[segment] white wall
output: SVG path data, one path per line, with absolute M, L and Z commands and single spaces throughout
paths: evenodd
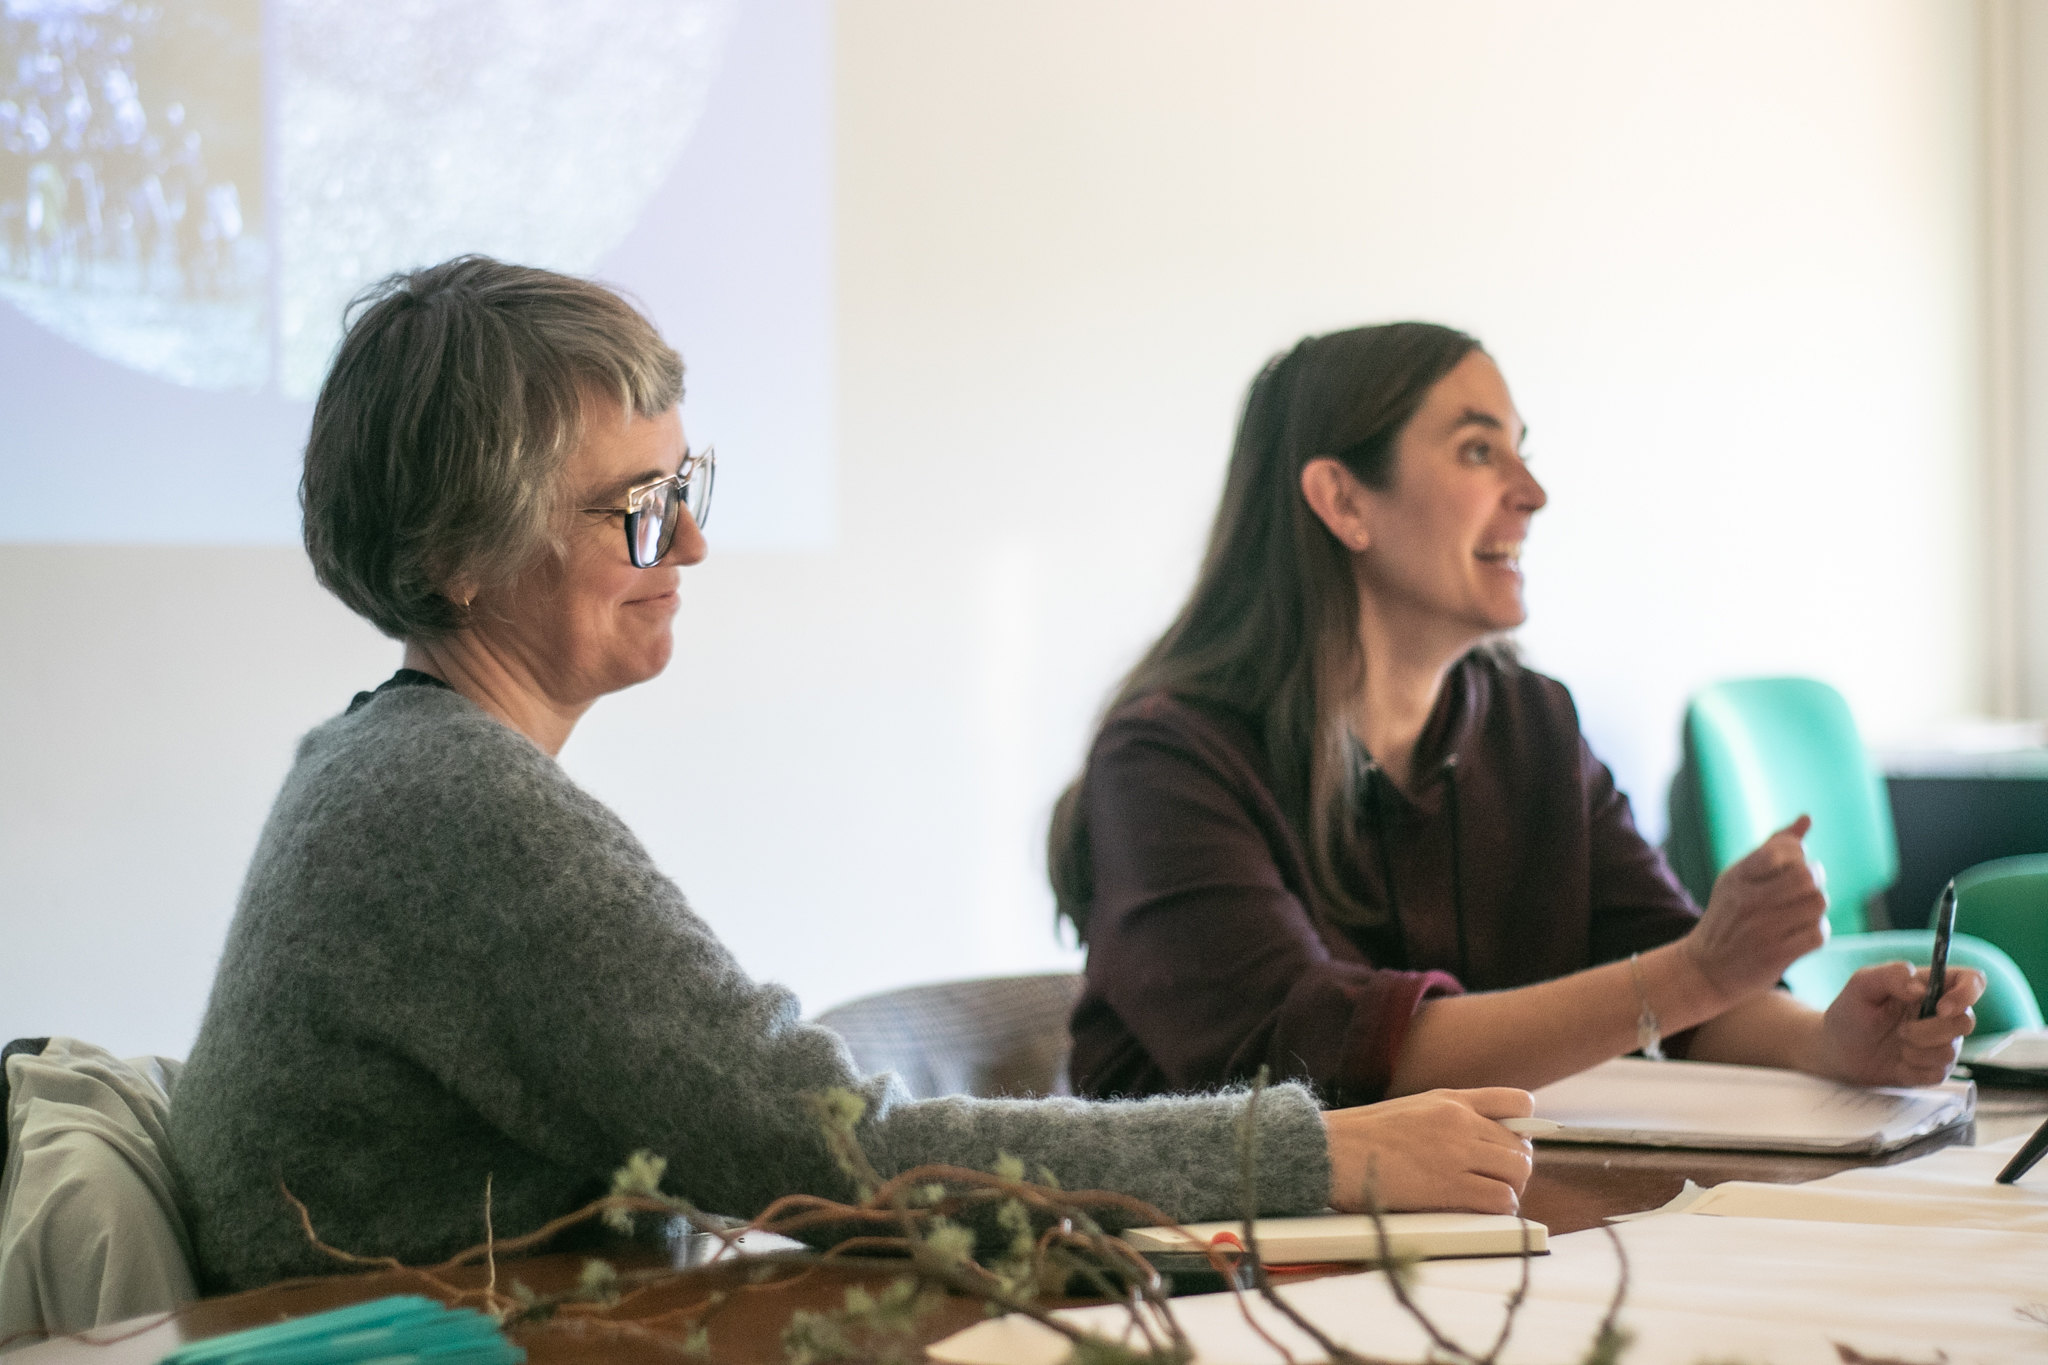
M 2006 0 L 2000 32 L 2011 45 L 2005 69 L 2011 80 L 2009 107 L 2001 112 L 2011 120 L 2008 154 L 2012 195 L 2008 263 L 2013 287 L 2011 420 L 2010 489 L 2015 504 L 2006 517 L 2007 546 L 2013 554 L 2009 602 L 2013 677 L 2010 684 L 2021 714 L 2048 718 L 2048 8 L 2025 0 Z
M 1039 867 L 1045 809 L 1078 762 L 1094 707 L 1184 591 L 1217 489 L 1239 392 L 1264 357 L 1304 332 L 1409 315 L 1472 328 L 1503 362 L 1552 497 L 1529 547 L 1530 656 L 1574 685 L 1593 736 L 1657 829 L 1685 691 L 1714 675 L 1795 669 L 1835 679 L 1879 740 L 1982 705 L 1978 498 L 1976 99 L 1972 8 L 1904 0 L 1755 0 L 1707 5 L 1046 0 L 1030 6 L 863 0 L 838 12 L 839 531 L 836 549 L 803 555 L 717 555 L 691 574 L 671 673 L 594 711 L 564 761 L 635 826 L 751 969 L 792 983 L 814 1008 L 893 983 L 1063 964 Z M 185 1049 L 246 854 L 297 732 L 384 673 L 395 652 L 321 596 L 290 551 L 0 550 L 0 1034 L 74 1030 L 124 1049 Z M 663 771 L 640 771 L 653 732 Z

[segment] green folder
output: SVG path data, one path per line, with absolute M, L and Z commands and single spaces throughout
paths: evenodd
M 423 1296 L 403 1294 L 192 1343 L 164 1357 L 160 1365 L 375 1365 L 523 1365 L 526 1353 L 504 1336 L 495 1320 L 472 1309 L 451 1309 Z

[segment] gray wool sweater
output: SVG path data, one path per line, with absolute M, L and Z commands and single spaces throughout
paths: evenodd
M 934 1160 L 987 1168 L 1003 1152 L 1049 1167 L 1067 1187 L 1123 1190 L 1188 1221 L 1235 1211 L 1234 1129 L 1243 1094 L 1117 1102 L 905 1099 L 884 1077 L 860 1078 L 836 1034 L 801 1022 L 791 993 L 751 981 L 624 825 L 533 744 L 451 690 L 394 687 L 307 735 L 262 833 L 229 935 L 203 1025 L 172 1108 L 171 1138 L 204 1289 L 217 1292 L 336 1267 L 308 1246 L 279 1182 L 307 1205 L 321 1238 L 347 1250 L 427 1263 L 482 1240 L 486 1176 L 499 1237 L 525 1232 L 603 1192 L 614 1169 L 637 1148 L 667 1157 L 666 1186 L 711 1212 L 747 1216 L 791 1192 L 849 1195 L 802 1097 L 838 1085 L 867 1097 L 862 1143 L 885 1174 Z M 1322 1124 L 1309 1094 L 1281 1085 L 1261 1099 L 1262 1201 L 1270 1213 L 1322 1206 L 1329 1176 Z

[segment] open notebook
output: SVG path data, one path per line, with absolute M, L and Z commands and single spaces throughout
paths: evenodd
M 1383 1215 L 1388 1244 L 1383 1252 L 1371 1216 L 1336 1214 L 1257 1219 L 1254 1226 L 1262 1258 L 1268 1265 L 1509 1255 L 1547 1251 L 1547 1228 L 1509 1215 L 1425 1212 Z M 1200 1252 L 1220 1235 L 1233 1247 L 1242 1234 L 1241 1221 L 1187 1224 L 1184 1237 L 1167 1227 L 1133 1229 L 1123 1238 L 1141 1252 Z
M 1963 1060 L 1970 1064 L 1972 1077 L 1991 1083 L 2040 1087 L 2048 1086 L 2048 1028 L 2020 1030 L 1983 1039 L 1966 1039 L 1963 1048 Z
M 1547 1141 L 1794 1152 L 1871 1153 L 1886 1151 L 1972 1116 L 1976 1090 L 1968 1081 L 1921 1089 L 1860 1088 L 1779 1069 L 1683 1061 L 1657 1062 L 1625 1056 L 1535 1091 L 1536 1114 L 1565 1125 Z

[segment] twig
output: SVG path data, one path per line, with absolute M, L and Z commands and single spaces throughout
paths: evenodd
M 497 1279 L 492 1212 L 492 1186 L 494 1173 L 487 1172 L 484 1207 L 486 1258 L 488 1276 L 485 1291 L 487 1299 L 495 1298 Z
M 1614 1281 L 1614 1295 L 1608 1304 L 1608 1316 L 1599 1321 L 1599 1334 L 1605 1336 L 1614 1329 L 1622 1317 L 1622 1304 L 1628 1300 L 1628 1248 L 1622 1245 L 1622 1235 L 1614 1229 L 1614 1224 L 1599 1224 L 1599 1229 L 1608 1234 L 1608 1240 L 1614 1243 L 1614 1263 L 1616 1270 Z
M 402 1272 L 412 1269 L 396 1258 L 388 1256 L 363 1256 L 331 1246 L 323 1241 L 314 1230 L 309 1210 L 280 1179 L 279 1187 L 284 1197 L 296 1212 L 307 1240 L 316 1250 L 346 1264 L 379 1268 Z
M 1607 1311 L 1597 1331 L 1597 1339 L 1606 1340 L 1618 1331 L 1618 1318 L 1628 1293 L 1630 1281 L 1630 1267 L 1625 1247 L 1612 1225 L 1603 1223 L 1601 1227 L 1614 1247 L 1618 1269 L 1617 1283 Z
M 1271 1304 L 1292 1321 L 1300 1316 L 1273 1291 L 1255 1231 L 1259 1207 L 1256 1156 L 1256 1119 L 1258 1102 L 1270 1075 L 1263 1063 L 1254 1078 L 1238 1128 L 1239 1188 L 1242 1219 L 1242 1237 L 1255 1288 L 1262 1299 Z M 1295 1365 L 1295 1356 L 1260 1323 L 1240 1294 L 1237 1303 L 1248 1325 L 1290 1365 Z M 1331 1355 L 1333 1361 L 1343 1361 L 1347 1353 L 1311 1326 L 1308 1334 Z M 1233 1274 L 1229 1279 L 1235 1289 Z
M 1019 1166 L 1005 1158 L 1006 1174 L 942 1164 L 919 1166 L 884 1181 L 854 1139 L 857 1099 L 825 1097 L 820 1103 L 829 1146 L 862 1195 L 853 1205 L 816 1195 L 784 1195 L 744 1225 L 732 1226 L 659 1189 L 661 1162 L 637 1152 L 609 1194 L 513 1239 L 495 1238 L 493 1174 L 486 1177 L 483 1242 L 430 1267 L 408 1267 L 392 1256 L 364 1256 L 329 1245 L 316 1234 L 308 1207 L 279 1184 L 311 1246 L 342 1264 L 414 1276 L 448 1303 L 480 1300 L 500 1321 L 526 1329 L 558 1328 L 655 1339 L 652 1325 L 703 1321 L 737 1293 L 790 1287 L 811 1277 L 828 1262 L 861 1249 L 905 1252 L 918 1281 L 976 1297 L 994 1308 L 1023 1315 L 1081 1347 L 1108 1347 L 1185 1361 L 1194 1351 L 1152 1264 L 1097 1223 L 1092 1211 L 1102 1210 L 1188 1234 L 1175 1220 L 1143 1201 L 1107 1190 L 1068 1191 L 1015 1178 Z M 523 1291 L 517 1300 L 500 1292 L 497 1257 L 537 1247 L 572 1226 L 612 1213 L 657 1213 L 679 1218 L 721 1240 L 714 1261 L 738 1252 L 740 1237 L 753 1230 L 785 1234 L 836 1224 L 853 1233 L 822 1253 L 797 1253 L 768 1264 L 796 1268 L 796 1274 L 719 1290 L 692 1303 L 633 1318 L 619 1312 L 677 1274 L 667 1269 L 606 1276 L 601 1302 L 590 1285 L 540 1301 Z M 1335 1341 L 1279 1295 L 1267 1271 L 1258 1242 L 1257 1113 L 1266 1078 L 1262 1070 L 1247 1099 L 1238 1128 L 1244 1252 L 1258 1297 L 1321 1348 L 1336 1365 L 1381 1365 Z M 1445 1336 L 1405 1291 L 1399 1263 L 1387 1256 L 1388 1234 L 1368 1166 L 1366 1192 L 1390 1288 L 1403 1309 L 1422 1326 L 1441 1358 L 1463 1365 L 1495 1365 L 1529 1290 L 1529 1224 L 1522 1224 L 1522 1275 L 1493 1348 L 1480 1359 Z M 1032 1300 L 1052 1272 L 1082 1275 L 1129 1314 L 1130 1329 L 1122 1343 L 1073 1326 Z M 976 1262 L 958 1233 L 940 1241 L 934 1230 L 957 1213 L 1001 1202 L 997 1223 L 1015 1234 L 998 1273 Z M 1218 1246 L 1203 1250 L 1225 1278 L 1246 1324 L 1289 1365 L 1296 1359 L 1263 1323 Z M 1629 1282 L 1626 1255 L 1615 1238 L 1622 1273 L 1595 1347 L 1611 1349 Z M 482 1289 L 460 1289 L 440 1277 L 482 1258 L 485 1279 Z M 850 1297 L 844 1317 L 859 1330 L 906 1332 L 900 1321 L 856 1314 Z M 1032 1240 L 1011 1210 L 1013 1203 L 1053 1226 Z
M 1517 1286 L 1507 1303 L 1500 1330 L 1491 1348 L 1481 1360 L 1480 1365 L 1495 1365 L 1510 1339 L 1516 1319 L 1530 1287 L 1532 1255 L 1529 1220 L 1520 1217 L 1519 1206 L 1517 1212 L 1520 1236 L 1520 1274 Z

